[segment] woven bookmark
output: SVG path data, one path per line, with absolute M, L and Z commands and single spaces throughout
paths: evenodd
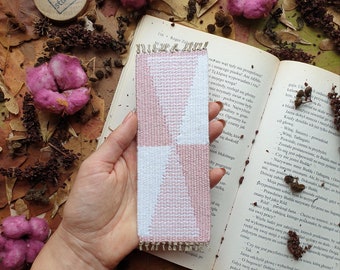
M 191 250 L 207 244 L 210 238 L 210 199 L 209 176 L 209 145 L 208 122 L 208 59 L 206 50 L 199 51 L 186 51 L 143 53 L 137 54 L 136 63 L 136 83 L 138 130 L 137 138 L 138 148 L 138 190 L 137 194 L 138 233 L 140 241 L 140 249 L 153 250 L 158 250 L 159 246 L 169 250 Z

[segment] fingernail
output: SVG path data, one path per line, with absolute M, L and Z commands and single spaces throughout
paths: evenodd
M 224 168 L 219 168 L 223 171 L 223 175 L 227 174 L 226 173 L 226 169 Z
M 227 126 L 226 125 L 226 121 L 222 119 L 219 119 L 217 120 L 223 124 L 223 127 Z
M 216 101 L 216 102 L 220 107 L 221 111 L 222 110 L 224 105 L 223 104 L 221 101 Z
M 133 116 L 133 111 L 130 111 L 125 117 L 122 123 L 126 123 L 127 122 L 130 117 L 131 119 L 132 114 Z

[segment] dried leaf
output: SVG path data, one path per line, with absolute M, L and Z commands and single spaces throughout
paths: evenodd
M 3 126 L 5 122 L 3 121 L 6 120 L 9 116 L 10 114 L 7 108 L 6 107 L 4 102 L 1 102 L 0 105 L 0 128 L 3 129 Z
M 6 140 L 10 142 L 23 140 L 27 138 L 27 136 L 23 135 L 13 135 L 11 134 Z
M 6 194 L 8 204 L 10 204 L 12 200 L 13 194 L 13 189 L 15 185 L 17 178 L 15 177 L 7 177 L 5 178 Z
M 69 141 L 67 141 L 64 145 L 65 148 L 74 150 L 72 151 L 77 154 L 80 162 L 85 159 L 92 153 L 96 150 L 97 146 L 97 143 L 95 139 L 91 139 L 89 140 L 84 134 L 83 136 L 83 132 L 80 132 L 78 138 L 74 137 L 71 137 Z
M 9 90 L 5 84 L 3 78 L 2 72 L 0 70 L 0 88 L 3 93 L 6 100 L 5 103 L 5 105 L 8 111 L 13 114 L 16 115 L 19 113 L 19 107 L 18 103 L 15 98 Z
M 328 8 L 327 13 L 331 14 L 333 17 L 333 21 L 336 25 L 340 26 L 340 15 L 339 11 L 336 11 L 336 10 L 332 8 Z
M 46 142 L 50 139 L 54 132 L 57 126 L 59 121 L 59 117 L 55 114 L 50 113 L 45 111 L 41 111 L 39 110 L 37 111 L 38 121 L 39 119 L 41 133 L 44 141 Z
M 175 19 L 185 19 L 187 15 L 187 5 L 184 5 L 182 0 L 160 0 L 156 1 L 152 1 L 150 8 L 151 10 L 155 10 L 159 12 L 164 13 L 168 15 L 178 17 Z
M 255 38 L 257 42 L 258 42 L 262 45 L 268 48 L 275 48 L 276 46 L 276 44 L 266 35 L 265 35 L 263 31 L 261 31 L 257 30 L 254 35 Z
M 165 2 L 160 0 L 155 0 L 157 1 L 153 1 L 150 3 L 150 7 L 147 12 L 151 15 L 151 14 L 156 13 L 163 13 L 167 15 L 168 16 L 175 16 L 175 15 L 172 8 L 169 4 Z
M 12 131 L 25 132 L 27 131 L 23 124 L 23 122 L 19 119 L 12 119 L 10 122 L 10 126 L 12 130 Z
M 212 7 L 218 2 L 220 1 L 216 0 L 213 0 L 211 1 L 210 1 L 205 5 L 202 7 L 201 6 L 197 4 L 196 7 L 197 5 L 197 17 L 199 18 L 203 15 Z
M 25 57 L 22 52 L 20 47 L 16 48 L 12 48 L 9 50 L 4 51 L 0 50 L 0 54 L 6 54 L 2 57 L 4 58 L 4 62 L 0 64 L 2 67 L 3 82 L 9 89 L 13 96 L 17 97 L 17 95 L 23 87 L 26 77 L 25 69 L 23 67 L 25 61 Z M 29 53 L 34 54 L 33 51 Z
M 297 6 L 296 1 L 294 0 L 283 0 L 282 3 L 282 8 L 287 11 L 294 10 Z
M 38 38 L 34 33 L 34 28 L 33 23 L 35 19 L 41 16 L 34 3 L 34 1 L 17 0 L 15 1 L 0 1 L 0 42 L 5 48 L 16 46 L 23 43 L 23 42 Z M 18 23 L 23 26 L 21 31 L 20 29 L 11 27 L 8 16 L 5 14 L 11 14 Z
M 283 30 L 279 31 L 277 33 L 278 38 L 282 41 L 282 42 L 290 44 L 295 43 L 306 45 L 311 45 L 311 43 L 301 38 L 297 32 L 294 32 L 288 29 Z
M 65 182 L 66 184 L 65 186 L 60 188 L 54 193 L 50 196 L 50 202 L 52 203 L 53 207 L 51 214 L 51 218 L 53 219 L 58 212 L 61 206 L 67 201 L 71 186 L 70 183 Z
M 319 44 L 319 48 L 324 51 L 330 51 L 334 50 L 335 46 L 334 42 L 330 39 L 326 38 L 328 39 L 323 39 Z
M 20 198 L 21 199 L 16 200 L 14 204 L 14 209 L 17 215 L 24 215 L 27 217 L 25 218 L 30 218 L 30 212 L 27 205 L 24 200 Z
M 68 130 L 68 131 L 72 136 L 77 137 L 78 137 L 77 133 L 76 132 L 70 123 Z
M 286 17 L 285 9 L 283 7 L 282 9 L 282 13 L 279 19 L 279 20 L 282 24 L 295 31 L 296 31 L 296 28 L 295 27 Z

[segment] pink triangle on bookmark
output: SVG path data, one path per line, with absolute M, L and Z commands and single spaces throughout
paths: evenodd
M 207 244 L 210 238 L 210 199 L 209 176 L 209 148 L 208 125 L 208 62 L 207 51 L 197 51 L 163 52 L 138 54 L 136 60 L 136 86 L 138 123 L 137 144 L 138 179 L 137 200 L 137 223 L 140 248 L 155 249 L 160 245 L 172 250 L 199 248 Z
M 159 102 L 167 125 L 171 124 L 171 135 L 175 138 L 178 134 L 181 123 L 181 119 L 185 112 L 185 107 L 188 103 L 188 99 L 190 96 L 190 91 L 193 84 L 194 86 L 193 78 L 194 80 L 195 69 L 188 69 L 188 66 L 193 66 L 197 65 L 197 59 L 193 58 L 186 59 L 175 55 L 172 56 L 171 67 L 164 61 L 163 56 L 159 55 L 154 57 L 148 61 L 150 65 L 150 76 L 152 79 Z M 153 63 L 161 63 L 160 65 L 156 65 Z M 177 76 L 176 80 L 171 80 Z M 183 74 L 183 77 L 178 75 Z
M 158 99 L 156 86 L 155 86 L 151 76 L 145 76 L 140 73 L 136 73 L 136 81 L 143 81 L 145 92 L 141 93 L 142 97 L 140 102 L 143 102 L 144 97 L 147 97 L 147 110 L 139 110 L 138 114 L 139 122 L 139 128 L 140 132 L 147 132 L 149 136 L 139 136 L 139 145 L 147 146 L 166 145 L 170 144 L 171 139 L 168 127 L 165 123 L 164 115 L 163 114 Z M 146 62 L 148 58 L 140 58 L 141 65 L 145 66 L 145 72 L 149 74 L 151 73 L 148 66 Z M 150 113 L 150 110 L 154 116 L 153 117 L 153 122 L 148 121 Z M 148 132 L 150 129 L 153 128 L 153 132 Z M 144 76 L 141 78 L 138 76 Z

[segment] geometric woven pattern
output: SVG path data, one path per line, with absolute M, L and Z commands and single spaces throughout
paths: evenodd
M 137 138 L 138 148 L 138 190 L 137 195 L 138 231 L 141 247 L 156 246 L 160 243 L 165 243 L 173 248 L 182 245 L 189 247 L 209 242 L 210 236 L 210 198 L 209 175 L 209 147 L 208 124 L 208 58 L 206 50 L 192 51 L 145 53 L 137 54 L 136 63 L 136 83 L 138 130 Z

